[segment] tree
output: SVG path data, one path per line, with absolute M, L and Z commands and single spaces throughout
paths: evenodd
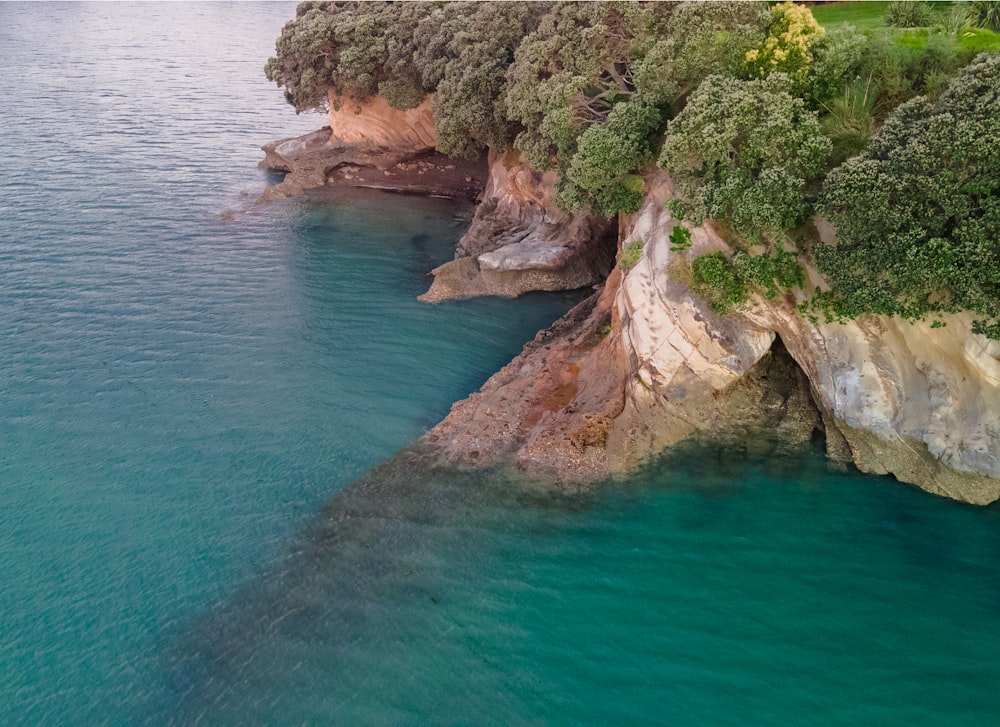
M 796 5 L 788 0 L 771 9 L 771 21 L 767 38 L 757 47 L 750 50 L 745 54 L 745 66 L 750 78 L 763 78 L 772 73 L 786 73 L 799 90 L 805 88 L 813 58 L 810 47 L 824 34 L 824 30 L 815 20 L 807 7 Z
M 586 200 L 601 216 L 610 217 L 619 212 L 632 213 L 638 211 L 642 201 L 643 180 L 635 173 L 651 155 L 650 139 L 660 127 L 661 117 L 656 108 L 638 103 L 618 102 L 603 123 L 592 125 L 579 137 L 578 148 L 565 172 L 559 191 L 562 204 L 569 209 L 580 207 Z M 577 194 L 572 185 L 578 188 L 584 194 Z
M 534 167 L 560 171 L 557 204 L 573 211 L 589 205 L 593 211 L 606 216 L 636 210 L 641 199 L 642 180 L 639 174 L 654 152 L 649 141 L 660 133 L 666 120 L 663 110 L 639 93 L 633 74 L 636 64 L 664 32 L 674 7 L 663 3 L 644 4 L 615 2 L 607 3 L 563 3 L 555 5 L 540 21 L 537 28 L 520 43 L 508 74 L 507 111 L 523 127 L 514 143 Z
M 821 133 L 816 113 L 808 109 L 803 100 L 792 95 L 790 80 L 782 74 L 773 74 L 764 79 L 746 81 L 720 75 L 709 76 L 690 97 L 686 107 L 668 125 L 659 165 L 671 174 L 686 203 L 688 218 L 716 218 L 730 223 L 736 233 L 755 242 L 798 224 L 807 211 L 806 184 L 822 175 L 831 142 Z
M 867 312 L 916 317 L 937 311 L 971 310 L 983 316 L 974 329 L 1000 339 L 1000 55 L 983 55 L 956 74 L 935 103 L 920 96 L 896 108 L 873 138 L 865 152 L 848 160 L 828 175 L 819 208 L 837 229 L 837 244 L 820 246 L 816 251 L 817 263 L 833 288 L 817 302 L 836 315 L 852 317 Z
M 679 5 L 655 30 L 635 66 L 633 77 L 636 88 L 646 102 L 676 112 L 682 108 L 689 94 L 708 76 L 714 74 L 736 75 L 741 70 L 746 52 L 764 40 L 771 18 L 764 3 L 748 2 L 686 2 Z
M 333 91 L 338 96 L 362 101 L 378 93 L 384 94 L 389 102 L 400 108 L 414 107 L 426 93 L 412 67 L 414 44 L 413 37 L 418 21 L 430 12 L 433 6 L 419 3 L 405 3 L 398 6 L 385 3 L 325 3 L 302 3 L 297 10 L 297 17 L 285 25 L 276 43 L 276 55 L 268 60 L 264 70 L 268 78 L 285 88 L 286 99 L 299 111 L 326 107 L 328 91 Z
M 422 69 L 425 86 L 435 91 L 434 107 L 438 125 L 438 149 L 447 154 L 472 156 L 486 147 L 501 151 L 511 145 L 519 126 L 508 116 L 506 107 L 507 71 L 514 59 L 515 51 L 528 31 L 549 8 L 548 3 L 498 3 L 472 2 L 446 4 L 422 20 L 416 34 L 415 64 Z
M 265 66 L 267 77 L 286 89 L 286 97 L 299 111 L 326 107 L 328 94 L 361 102 L 377 94 L 400 110 L 416 107 L 429 93 L 433 93 L 441 152 L 470 156 L 489 146 L 501 150 L 511 143 L 518 127 L 507 115 L 505 105 L 507 69 L 522 38 L 549 8 L 547 3 L 480 3 L 476 2 L 434 3 L 332 3 L 302 3 L 295 19 L 286 25 L 276 44 L 276 54 Z

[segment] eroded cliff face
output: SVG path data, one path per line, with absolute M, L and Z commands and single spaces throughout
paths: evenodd
M 796 296 L 758 301 L 741 313 L 718 317 L 685 284 L 679 258 L 727 247 L 709 224 L 693 229 L 693 247 L 681 253 L 671 251 L 669 237 L 675 222 L 662 204 L 672 193 L 669 179 L 654 176 L 644 208 L 632 218 L 621 240 L 644 242 L 640 261 L 624 274 L 616 269 L 601 292 L 527 346 L 520 356 L 485 384 L 481 391 L 455 406 L 447 418 L 427 435 L 449 462 L 467 467 L 509 458 L 530 473 L 570 480 L 622 472 L 699 432 L 742 446 L 803 446 L 822 431 L 832 458 L 853 462 L 863 471 L 894 476 L 938 494 L 982 505 L 1000 497 L 1000 344 L 969 333 L 969 316 L 949 316 L 943 329 L 874 315 L 845 323 L 811 322 L 798 312 Z
M 303 136 L 275 141 L 263 146 L 265 157 L 260 166 L 289 172 L 282 182 L 266 190 L 261 199 L 278 198 L 298 194 L 308 189 L 326 186 L 364 186 L 427 194 L 474 197 L 483 189 L 486 167 L 485 158 L 477 160 L 453 160 L 436 153 L 436 124 L 430 96 L 414 109 L 402 111 L 391 108 L 384 99 L 377 97 L 361 102 L 352 99 L 330 96 L 329 126 Z
M 615 222 L 584 213 L 568 214 L 554 205 L 556 174 L 534 172 L 515 151 L 476 160 L 453 159 L 436 153 L 436 122 L 430 97 L 413 110 L 401 111 L 392 108 L 382 97 L 362 101 L 330 95 L 329 127 L 302 136 L 273 142 L 262 147 L 266 155 L 260 166 L 289 172 L 282 182 L 265 191 L 261 199 L 281 198 L 324 186 L 361 186 L 479 200 L 471 226 L 458 245 L 456 259 L 433 270 L 433 283 L 421 299 L 428 302 L 485 295 L 512 297 L 534 290 L 569 290 L 593 285 L 605 280 L 614 263 Z
M 528 473 L 569 481 L 599 477 L 626 470 L 700 431 L 742 447 L 793 447 L 807 444 L 823 423 L 809 393 L 808 381 L 778 344 L 774 332 L 754 329 L 748 336 L 739 321 L 704 314 L 686 287 L 665 274 L 671 226 L 661 202 L 671 191 L 668 180 L 659 179 L 642 211 L 634 218 L 622 240 L 629 241 L 642 236 L 661 236 L 666 246 L 648 245 L 640 262 L 625 273 L 616 267 L 602 290 L 528 345 L 519 357 L 491 379 L 472 397 L 455 405 L 447 418 L 426 435 L 452 465 L 473 466 L 509 458 Z M 711 244 L 707 233 L 695 231 L 701 245 Z
M 469 230 L 459 242 L 455 259 L 435 269 L 432 286 L 420 299 L 427 302 L 484 295 L 513 297 L 532 290 L 565 290 L 589 286 L 604 280 L 613 265 L 615 225 L 610 221 L 585 213 L 570 214 L 558 209 L 554 202 L 556 177 L 554 172 L 543 174 L 530 168 L 515 151 L 490 156 L 489 179 Z
M 330 93 L 328 118 L 332 137 L 345 144 L 365 145 L 376 148 L 417 151 L 433 149 L 437 144 L 436 121 L 432 106 L 432 99 L 429 95 L 418 107 L 403 111 L 392 108 L 385 99 L 377 96 L 361 103 L 349 98 L 342 98 Z

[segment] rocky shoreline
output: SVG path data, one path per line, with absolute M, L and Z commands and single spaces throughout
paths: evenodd
M 677 223 L 663 205 L 673 194 L 672 182 L 659 172 L 646 178 L 646 200 L 639 213 L 615 222 L 559 210 L 554 203 L 555 176 L 537 173 L 513 153 L 472 161 L 448 159 L 434 153 L 429 103 L 404 118 L 381 104 L 331 112 L 331 127 L 300 138 L 267 144 L 262 165 L 289 171 L 285 181 L 263 194 L 263 199 L 297 193 L 310 186 L 356 186 L 479 199 L 475 215 L 452 260 L 433 271 L 436 280 L 420 299 L 431 302 L 477 295 L 515 296 L 527 291 L 597 287 L 595 293 L 526 345 L 521 354 L 487 381 L 480 390 L 458 404 L 422 440 L 448 464 L 465 468 L 511 463 L 527 474 L 562 482 L 587 480 L 625 472 L 692 436 L 708 436 L 736 447 L 792 449 L 823 440 L 830 457 L 875 474 L 888 474 L 937 494 L 981 505 L 1000 499 L 1000 343 L 971 334 L 963 316 L 950 316 L 946 328 L 873 316 L 843 323 L 810 322 L 796 308 L 808 293 L 757 301 L 735 314 L 718 317 L 671 270 L 682 258 L 729 247 L 710 223 L 692 229 L 692 248 L 673 251 L 668 237 Z M 615 253 L 629 241 L 642 244 L 640 260 L 626 270 L 614 264 Z M 810 289 L 823 282 L 811 271 Z M 337 137 L 338 125 L 351 132 Z
M 258 166 L 288 173 L 279 185 L 268 188 L 261 196 L 264 200 L 296 195 L 308 189 L 320 187 L 358 187 L 421 195 L 445 197 L 475 202 L 479 200 L 488 177 L 487 155 L 472 160 L 449 157 L 432 150 L 422 150 L 400 154 L 389 151 L 360 149 L 334 140 L 329 126 L 305 136 L 280 140 L 264 145 L 265 158 Z

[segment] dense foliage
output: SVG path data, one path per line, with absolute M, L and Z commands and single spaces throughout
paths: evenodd
M 817 23 L 808 9 L 802 6 L 796 6 L 790 0 L 772 8 L 772 19 L 767 37 L 763 43 L 745 53 L 745 64 L 751 77 L 763 78 L 772 73 L 786 73 L 798 86 L 805 86 L 813 59 L 810 48 L 824 33 L 824 29 Z
M 416 3 L 372 3 L 309 2 L 299 5 L 296 19 L 286 25 L 276 44 L 276 55 L 264 66 L 267 77 L 285 88 L 286 98 L 298 111 L 326 106 L 329 92 L 339 99 L 363 101 L 377 94 L 384 97 L 393 108 L 406 109 L 417 105 L 430 93 L 434 93 L 434 107 L 438 123 L 439 149 L 445 153 L 470 156 L 487 146 L 502 148 L 510 143 L 516 130 L 505 109 L 506 75 L 519 43 L 550 7 L 545 3 Z
M 935 311 L 973 310 L 985 317 L 976 328 L 996 336 L 1000 329 L 1000 80 L 1000 55 L 984 56 L 957 74 L 935 103 L 919 97 L 894 110 L 864 153 L 852 158 L 828 175 L 820 208 L 838 230 L 836 246 L 820 246 L 816 251 L 817 262 L 833 288 L 821 301 L 837 315 L 850 316 L 871 312 L 917 317 Z
M 432 94 L 440 152 L 468 156 L 515 147 L 534 168 L 558 170 L 557 204 L 570 211 L 586 209 L 605 216 L 636 211 L 644 198 L 644 177 L 657 162 L 672 175 L 680 195 L 672 210 L 695 222 L 706 217 L 719 220 L 738 252 L 728 257 L 715 253 L 692 261 L 694 286 L 720 311 L 742 303 L 753 289 L 768 295 L 801 282 L 801 271 L 784 233 L 811 213 L 817 198 L 838 231 L 839 244 L 797 250 L 815 256 L 831 287 L 814 302 L 835 317 L 872 312 L 913 316 L 965 308 L 979 312 L 978 330 L 1000 338 L 1000 251 L 998 60 L 997 4 L 897 2 L 879 19 L 857 4 L 822 6 L 826 33 L 807 8 L 787 2 L 656 3 L 618 2 L 306 2 L 283 31 L 265 71 L 298 110 L 363 101 L 377 93 L 398 109 L 412 108 Z M 691 244 L 678 226 L 675 253 Z M 972 62 L 981 48 L 994 52 Z
M 782 288 L 800 287 L 804 281 L 804 270 L 798 263 L 793 252 L 779 247 L 776 252 L 753 255 L 741 250 L 731 256 L 719 251 L 698 256 L 692 263 L 693 289 L 706 299 L 713 311 L 722 315 L 745 303 L 752 292 L 760 292 L 767 298 L 775 298 Z
M 805 192 L 807 182 L 822 175 L 831 142 L 821 133 L 816 113 L 808 109 L 803 100 L 792 95 L 789 79 L 783 74 L 771 74 L 766 79 L 746 81 L 720 75 L 710 76 L 696 90 L 681 113 L 670 122 L 659 162 L 672 176 L 688 203 L 685 214 L 696 219 L 707 217 L 729 221 L 737 233 L 756 242 L 766 235 L 774 236 L 799 222 L 808 209 Z

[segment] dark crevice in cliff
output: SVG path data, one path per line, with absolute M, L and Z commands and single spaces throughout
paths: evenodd
M 815 401 L 810 383 L 804 371 L 789 353 L 780 336 L 776 336 L 770 350 L 742 377 L 723 393 L 721 417 L 726 423 L 712 438 L 755 454 L 790 452 L 812 446 L 823 437 L 824 428 L 822 414 Z

